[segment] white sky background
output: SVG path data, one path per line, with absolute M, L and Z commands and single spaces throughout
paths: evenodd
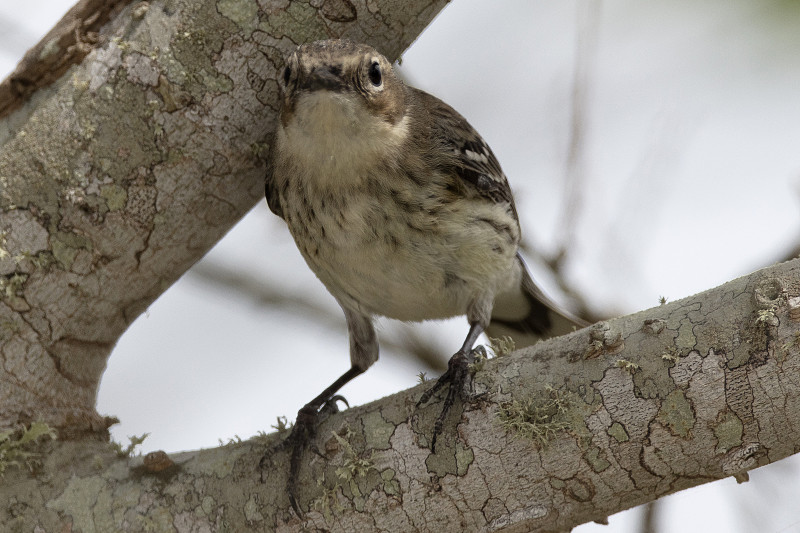
M 591 46 L 587 104 L 582 203 L 568 269 L 569 278 L 595 308 L 630 312 L 656 305 L 661 294 L 673 300 L 717 285 L 777 260 L 800 238 L 800 2 L 730 0 L 639 2 L 632 0 L 604 0 L 600 6 L 596 46 Z M 142 449 L 174 451 L 212 446 L 235 435 L 245 438 L 268 428 L 279 414 L 289 417 L 349 367 L 345 320 L 333 331 L 301 317 L 263 308 L 224 288 L 209 286 L 190 272 L 148 309 L 122 338 L 111 357 L 100 392 L 99 412 L 119 416 L 123 422 L 112 430 L 116 440 L 150 431 Z M 575 51 L 586 1 L 460 0 L 449 5 L 403 57 L 402 72 L 411 83 L 444 99 L 468 118 L 494 149 L 515 191 L 525 238 L 546 251 L 552 251 L 562 205 Z M 795 458 L 751 472 L 751 482 L 738 486 L 731 478 L 662 499 L 659 532 L 800 532 L 798 462 Z M 256 275 L 290 293 L 308 294 L 338 313 L 335 303 L 305 266 L 282 222 L 261 203 L 203 260 Z M 72 0 L 33 0 L 0 3 L 0 76 L 11 70 L 24 52 L 73 4 Z M 413 386 L 420 364 L 384 350 L 380 362 L 342 391 L 355 405 Z M 467 330 L 464 318 L 413 327 L 437 339 L 444 360 L 459 346 Z M 637 532 L 638 509 L 611 517 L 611 526 L 584 525 L 576 532 Z M 382 323 L 382 333 L 396 335 L 393 323 Z

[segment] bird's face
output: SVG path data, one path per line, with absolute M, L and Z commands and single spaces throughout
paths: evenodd
M 347 124 L 364 124 L 364 117 L 374 117 L 390 125 L 396 125 L 403 117 L 405 106 L 405 92 L 402 81 L 396 76 L 389 61 L 372 47 L 343 40 L 326 40 L 301 45 L 288 59 L 282 77 L 284 94 L 281 121 L 284 128 L 294 121 L 300 126 L 333 131 Z

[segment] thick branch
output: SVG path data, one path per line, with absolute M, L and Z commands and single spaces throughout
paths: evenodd
M 58 80 L 39 90 L 27 103 L 0 123 L 0 430 L 40 418 L 61 429 L 63 435 L 105 430 L 109 421 L 97 416 L 94 405 L 98 384 L 110 350 L 128 325 L 161 293 L 208 250 L 262 195 L 267 136 L 274 122 L 278 90 L 275 78 L 286 54 L 302 41 L 341 36 L 371 43 L 394 58 L 405 49 L 444 4 L 445 0 L 417 0 L 413 2 L 330 0 L 310 2 L 230 0 L 208 1 L 97 2 L 85 0 L 75 7 L 102 6 L 97 18 L 84 13 L 65 19 L 87 56 Z M 50 35 L 28 58 L 60 58 L 55 64 L 69 66 L 76 56 L 62 55 L 76 50 Z M 93 26 L 113 14 L 103 28 Z M 115 15 L 109 6 L 123 6 Z
M 696 296 L 600 324 L 487 362 L 474 378 L 478 401 L 456 406 L 433 455 L 427 447 L 439 406 L 436 402 L 417 411 L 415 403 L 426 384 L 331 417 L 320 428 L 316 444 L 329 456 L 327 461 L 309 452 L 301 471 L 300 504 L 307 511 L 302 519 L 292 513 L 285 492 L 287 461 L 283 452 L 276 453 L 262 483 L 257 466 L 262 452 L 276 440 L 261 438 L 220 448 L 175 455 L 173 465 L 156 474 L 139 459 L 116 460 L 106 446 L 84 444 L 77 454 L 74 443 L 52 445 L 44 459 L 45 484 L 23 471 L 9 472 L 0 488 L 0 501 L 11 501 L 16 514 L 0 515 L 0 528 L 59 530 L 67 523 L 80 530 L 142 531 L 149 527 L 186 530 L 284 531 L 556 531 L 575 526 L 695 485 L 730 476 L 745 479 L 747 470 L 784 458 L 800 449 L 800 259 L 751 274 Z
M 58 80 L 71 66 L 79 64 L 97 43 L 99 30 L 125 5 L 132 0 L 79 0 L 38 44 L 27 52 L 14 71 L 0 85 L 0 117 L 4 117 L 14 110 L 20 107 L 38 90 Z

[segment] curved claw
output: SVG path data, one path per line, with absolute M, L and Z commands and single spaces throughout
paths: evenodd
M 341 395 L 337 394 L 328 399 L 322 406 L 319 410 L 319 413 L 328 415 L 338 413 L 339 409 L 337 403 L 341 402 L 345 404 L 348 409 L 350 407 L 349 403 L 346 398 Z
M 304 450 L 308 448 L 317 455 L 324 459 L 328 459 L 319 449 L 313 441 L 322 414 L 326 416 L 340 411 L 336 402 L 340 401 L 349 407 L 347 400 L 342 395 L 334 395 L 319 406 L 308 404 L 299 410 L 294 426 L 288 436 L 277 445 L 266 451 L 259 462 L 259 467 L 262 473 L 261 477 L 262 483 L 265 482 L 264 471 L 271 456 L 276 452 L 291 449 L 289 473 L 287 481 L 287 492 L 290 503 L 296 514 L 301 518 L 304 514 L 300 508 L 296 496 L 299 473 Z
M 444 386 L 448 385 L 448 392 L 442 404 L 442 409 L 435 422 L 431 442 L 431 449 L 435 454 L 435 447 L 438 435 L 442 432 L 445 420 L 455 401 L 456 394 L 464 390 L 465 386 L 470 380 L 470 364 L 473 362 L 475 349 L 468 352 L 460 351 L 453 355 L 448 363 L 448 370 L 439 378 L 435 384 L 422 395 L 417 403 L 417 407 L 428 402 L 434 394 Z

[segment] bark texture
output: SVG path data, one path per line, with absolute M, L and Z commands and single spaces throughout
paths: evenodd
M 606 322 L 487 362 L 475 374 L 474 387 L 479 399 L 455 405 L 434 455 L 427 447 L 440 403 L 416 409 L 414 404 L 427 384 L 333 416 L 320 427 L 316 444 L 328 455 L 327 461 L 309 452 L 301 470 L 300 504 L 306 511 L 302 518 L 293 514 L 285 492 L 287 460 L 283 452 L 275 453 L 262 478 L 257 466 L 263 451 L 274 444 L 275 435 L 210 450 L 132 459 L 117 459 L 106 443 L 51 442 L 40 447 L 42 466 L 8 471 L 0 490 L 0 528 L 4 531 L 432 531 L 562 531 L 685 488 L 729 476 L 744 480 L 748 470 L 784 458 L 800 449 L 800 259 L 752 274 L 690 298 Z
M 369 43 L 397 58 L 446 2 L 442 0 L 393 1 L 322 0 L 307 2 L 236 0 L 197 1 L 166 0 L 148 2 L 82 1 L 27 58 L 5 86 L 20 86 L 19 80 L 40 76 L 25 87 L 38 87 L 33 96 L 23 90 L 6 109 L 22 105 L 0 123 L 0 430 L 40 419 L 59 429 L 63 438 L 105 431 L 111 421 L 96 414 L 95 401 L 99 381 L 112 347 L 128 325 L 263 196 L 264 156 L 276 113 L 279 88 L 275 80 L 286 54 L 302 41 L 342 36 Z M 45 58 L 54 70 L 36 65 Z M 67 73 L 54 81 L 55 71 Z

